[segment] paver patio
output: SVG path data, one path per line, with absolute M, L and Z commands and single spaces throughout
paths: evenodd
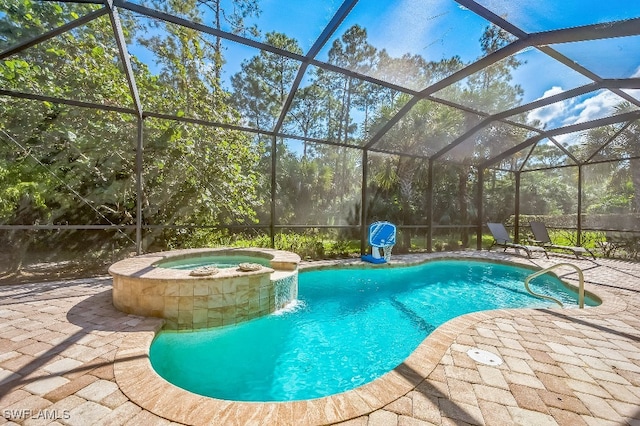
M 459 317 L 438 328 L 394 374 L 405 382 L 386 387 L 391 382 L 380 381 L 376 391 L 322 401 L 324 406 L 309 404 L 300 410 L 285 404 L 255 404 L 255 413 L 226 409 L 215 412 L 174 404 L 173 410 L 183 414 L 172 416 L 149 401 L 161 401 L 162 394 L 145 399 L 137 397 L 127 366 L 149 365 L 144 351 L 126 350 L 137 335 L 151 336 L 161 320 L 125 315 L 111 306 L 111 277 L 0 287 L 0 424 L 131 425 L 177 424 L 173 420 L 187 419 L 196 424 L 314 424 L 348 418 L 347 412 L 366 413 L 342 423 L 347 425 L 556 425 L 640 425 L 640 264 L 607 259 L 589 260 L 561 256 L 530 260 L 502 253 L 464 252 L 465 256 L 502 259 L 542 267 L 561 262 L 571 262 L 583 269 L 588 289 L 604 297 L 603 306 L 581 310 L 573 309 L 505 310 L 477 313 Z M 497 354 L 505 362 L 497 367 L 476 362 L 466 354 L 473 347 Z M 438 255 L 394 256 L 394 261 L 412 261 Z M 576 283 L 576 273 L 569 268 L 558 273 L 567 281 Z M 138 391 L 153 393 L 153 388 Z

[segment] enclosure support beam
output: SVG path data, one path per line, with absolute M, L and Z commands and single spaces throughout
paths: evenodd
M 520 241 L 519 235 L 520 215 L 520 193 L 521 175 L 521 171 L 516 171 L 515 174 L 515 196 L 514 205 L 515 203 L 514 210 L 514 241 L 519 244 Z
M 83 108 L 88 108 L 106 111 L 117 112 L 127 114 L 137 114 L 136 110 L 129 108 L 107 105 L 98 104 L 94 103 L 61 98 L 43 95 L 19 92 L 10 90 L 0 89 L 0 96 L 6 96 L 21 99 L 26 99 L 46 102 L 50 102 L 56 104 L 60 104 Z
M 474 135 L 494 122 L 498 122 L 514 115 L 522 113 L 568 99 L 598 90 L 603 85 L 596 83 L 591 83 L 564 92 L 541 99 L 495 114 L 486 117 L 465 132 L 433 155 L 436 159 L 442 156 Z
M 478 251 L 482 250 L 483 221 L 483 208 L 484 186 L 484 169 L 480 168 L 478 171 L 478 184 L 477 209 L 477 226 L 476 237 L 477 239 L 476 248 Z
M 426 246 L 427 252 L 432 253 L 433 222 L 433 174 L 433 168 L 434 164 L 432 159 L 429 159 L 428 166 L 427 198 L 427 225 Z
M 142 254 L 142 227 L 143 219 L 142 214 L 143 192 L 143 135 L 144 121 L 142 104 L 137 86 L 129 53 L 127 47 L 126 40 L 117 9 L 114 5 L 112 0 L 104 0 L 104 4 L 109 13 L 111 23 L 120 58 L 133 102 L 138 117 L 137 124 L 136 165 L 136 189 L 137 193 L 136 198 L 137 205 L 136 210 L 136 252 L 138 255 Z
M 583 190 L 582 186 L 583 182 L 583 166 L 579 164 L 578 169 L 578 183 L 577 206 L 577 236 L 576 245 L 581 247 L 582 218 L 582 204 Z
M 271 157 L 271 194 L 270 205 L 270 238 L 271 248 L 275 248 L 275 233 L 276 211 L 276 177 L 277 173 L 276 167 L 277 163 L 276 159 L 277 153 L 277 140 L 276 136 L 272 136 Z
M 629 127 L 633 124 L 633 121 L 629 121 L 617 131 L 599 148 L 590 156 L 583 163 L 590 163 L 592 159 L 596 157 L 599 154 L 625 131 Z
M 29 39 L 0 52 L 0 61 L 8 57 L 19 53 L 29 48 L 65 33 L 85 24 L 104 15 L 109 11 L 105 8 L 89 13 L 88 14 L 47 32 Z
M 130 57 L 127 47 L 126 40 L 117 9 L 113 6 L 113 0 L 105 0 L 104 4 L 109 10 L 109 15 L 114 33 L 114 37 L 117 45 L 124 72 L 132 98 L 135 109 L 140 117 L 142 117 L 143 108 L 136 82 Z
M 515 146 L 504 151 L 499 155 L 482 163 L 479 167 L 488 168 L 497 163 L 534 144 L 545 138 L 592 129 L 592 128 L 601 127 L 623 122 L 637 120 L 640 116 L 640 111 L 635 110 L 628 112 L 603 118 L 575 124 L 549 130 L 530 138 Z
M 360 229 L 360 237 L 361 243 L 360 250 L 361 254 L 366 254 L 367 231 L 368 203 L 368 195 L 367 191 L 368 187 L 367 183 L 368 179 L 368 150 L 364 149 L 362 152 L 362 172 L 361 195 L 361 206 Z
M 298 88 L 305 74 L 309 64 L 314 57 L 320 52 L 322 48 L 329 40 L 332 35 L 350 12 L 357 2 L 357 0 L 349 0 L 344 2 L 322 33 L 311 48 L 305 57 L 305 61 L 301 63 L 298 72 L 283 106 L 278 120 L 273 129 L 274 133 L 280 132 L 287 114 L 290 108 Z
M 138 117 L 137 124 L 136 160 L 136 238 L 136 254 L 139 255 L 143 253 L 142 240 L 142 234 L 143 212 L 142 206 L 143 202 L 143 135 L 144 122 L 142 117 Z

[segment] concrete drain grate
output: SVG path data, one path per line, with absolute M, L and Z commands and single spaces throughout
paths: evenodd
M 475 361 L 483 364 L 497 366 L 502 364 L 503 360 L 497 355 L 493 353 L 483 350 L 476 348 L 472 348 L 467 351 L 468 355 Z

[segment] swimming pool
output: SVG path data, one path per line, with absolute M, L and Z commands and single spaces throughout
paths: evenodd
M 497 308 L 550 307 L 551 303 L 528 295 L 522 282 L 532 271 L 526 268 L 477 261 L 441 260 L 410 267 L 326 269 L 299 273 L 299 303 L 290 309 L 234 327 L 226 327 L 195 332 L 160 332 L 150 348 L 150 359 L 155 370 L 171 383 L 198 394 L 235 401 L 289 401 L 317 398 L 349 390 L 378 378 L 398 365 L 437 327 L 452 318 L 466 313 Z M 577 295 L 558 280 L 545 275 L 531 283 L 535 291 L 559 298 L 566 306 L 576 306 Z M 598 303 L 587 296 L 585 303 L 592 306 Z

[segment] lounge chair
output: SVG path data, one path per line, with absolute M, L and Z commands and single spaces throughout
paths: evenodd
M 577 259 L 581 255 L 588 253 L 595 259 L 594 254 L 589 250 L 583 247 L 577 246 L 572 246 L 558 245 L 553 243 L 550 237 L 544 222 L 533 221 L 529 223 L 535 238 L 531 241 L 536 244 L 545 248 L 563 250 L 573 252 Z
M 540 246 L 534 246 L 518 244 L 514 243 L 510 237 L 506 229 L 502 223 L 487 223 L 494 240 L 489 250 L 490 251 L 493 246 L 497 246 L 504 247 L 504 252 L 508 248 L 512 248 L 518 250 L 524 250 L 527 254 L 528 258 L 531 258 L 532 252 L 543 252 L 548 259 L 548 255 L 544 247 Z

